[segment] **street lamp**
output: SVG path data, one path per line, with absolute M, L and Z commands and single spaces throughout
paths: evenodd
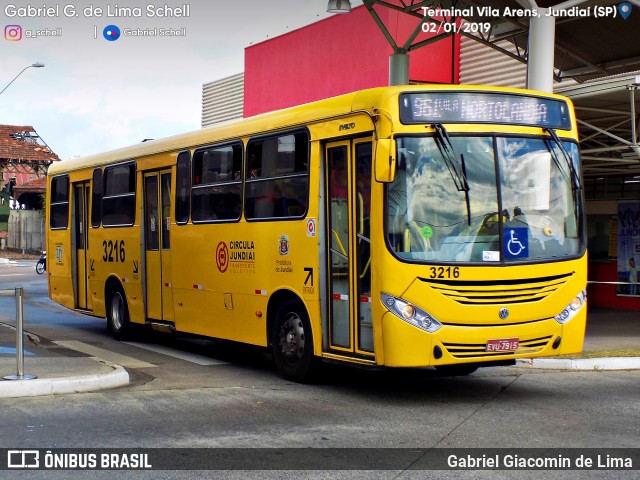
M 41 68 L 46 66 L 43 63 L 37 62 L 26 67 L 22 70 L 4 87 L 0 93 L 1 94 L 27 69 L 32 67 L 35 68 Z
M 348 13 L 351 11 L 351 7 L 350 0 L 330 0 L 328 3 L 327 12 L 330 13 L 340 13 L 338 14 Z

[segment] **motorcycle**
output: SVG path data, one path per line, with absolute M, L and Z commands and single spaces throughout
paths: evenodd
M 41 255 L 36 264 L 36 271 L 38 274 L 42 274 L 45 272 L 46 268 L 46 251 L 41 254 Z

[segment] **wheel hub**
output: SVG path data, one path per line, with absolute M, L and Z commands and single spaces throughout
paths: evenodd
M 305 334 L 302 321 L 297 315 L 291 313 L 283 323 L 281 329 L 280 328 L 279 343 L 283 356 L 293 364 L 301 358 L 304 350 Z
M 111 310 L 111 314 L 113 325 L 116 329 L 120 329 L 123 325 L 123 321 L 122 306 L 123 308 L 122 300 L 119 295 L 120 294 L 115 294 L 112 301 Z

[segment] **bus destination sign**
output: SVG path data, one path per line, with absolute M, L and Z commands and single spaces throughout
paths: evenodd
M 569 110 L 567 103 L 561 100 L 515 94 L 484 93 L 476 92 L 435 92 L 407 93 L 400 95 L 400 118 L 403 124 L 426 123 L 485 123 L 530 126 L 546 128 L 557 128 L 565 130 L 571 129 Z

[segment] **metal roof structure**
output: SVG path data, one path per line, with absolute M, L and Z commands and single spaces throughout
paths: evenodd
M 533 2 L 525 0 L 492 0 L 488 1 L 476 0 L 462 0 L 456 3 L 458 9 L 462 3 L 472 7 L 475 15 L 464 18 L 471 23 L 486 22 L 488 18 L 477 15 L 481 6 L 492 7 L 502 13 L 520 10 L 524 15 L 516 17 L 502 15 L 489 17 L 493 28 L 488 34 L 462 34 L 495 48 L 495 44 L 501 40 L 507 40 L 517 47 L 516 58 L 526 64 L 528 53 L 528 36 L 529 12 L 534 9 L 542 15 L 543 9 L 551 8 L 559 14 L 564 10 L 571 16 L 556 16 L 554 63 L 555 69 L 554 76 L 557 81 L 572 78 L 579 82 L 640 69 L 640 44 L 637 33 L 640 29 L 640 7 L 636 6 L 625 20 L 618 10 L 621 0 L 598 0 L 559 2 L 555 0 L 537 0 L 537 8 L 532 6 Z M 612 7 L 602 13 L 610 15 L 602 18 L 597 8 Z M 511 52 L 503 51 L 511 56 Z
M 583 176 L 588 177 L 608 175 L 629 176 L 640 175 L 640 148 L 637 143 L 637 112 L 640 108 L 640 92 L 635 92 L 640 85 L 640 73 L 636 74 L 624 74 L 592 81 L 566 88 L 558 88 L 555 92 L 571 97 L 574 103 L 578 119 L 583 167 Z

